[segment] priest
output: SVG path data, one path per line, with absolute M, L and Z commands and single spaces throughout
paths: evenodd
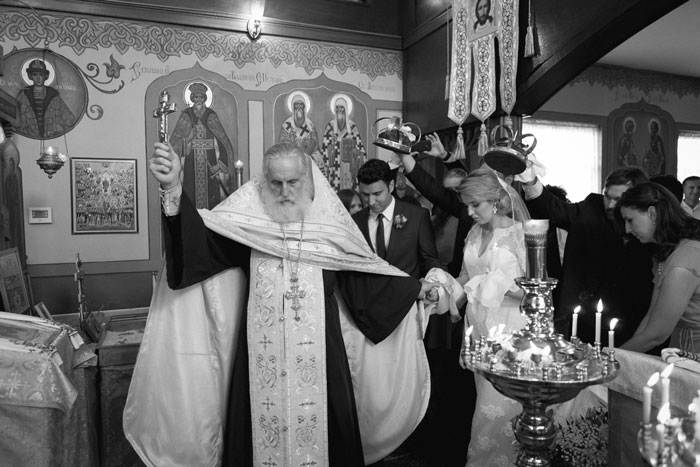
M 167 282 L 161 277 L 155 290 L 124 413 L 124 432 L 143 461 L 150 466 L 360 466 L 380 460 L 406 440 L 424 414 L 429 396 L 429 374 L 421 338 L 426 318 L 419 313 L 415 302 L 431 291 L 435 284 L 413 279 L 384 262 L 371 250 L 351 217 L 312 160 L 294 145 L 277 144 L 264 153 L 263 174 L 253 179 L 212 210 L 197 210 L 182 189 L 180 159 L 170 146 L 157 142 L 148 167 L 161 186 Z

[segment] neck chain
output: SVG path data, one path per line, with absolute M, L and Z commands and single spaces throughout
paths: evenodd
M 660 276 L 663 271 L 664 266 L 665 262 L 666 261 L 659 261 L 657 265 L 657 272 L 659 276 Z
M 306 298 L 306 292 L 300 288 L 298 273 L 300 265 L 301 250 L 304 232 L 304 220 L 302 220 L 300 236 L 297 244 L 298 252 L 296 260 L 292 261 L 292 254 L 289 248 L 285 231 L 280 223 L 280 229 L 282 233 L 284 242 L 288 255 L 288 259 L 291 263 L 290 280 L 290 288 L 285 292 L 284 297 L 289 300 L 292 300 L 291 308 L 295 311 L 294 321 L 300 321 L 299 313 L 298 313 L 301 308 L 300 299 Z M 284 320 L 284 315 L 280 318 Z

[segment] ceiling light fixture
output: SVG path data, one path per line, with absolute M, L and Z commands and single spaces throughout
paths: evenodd
M 247 23 L 247 31 L 250 38 L 254 41 L 258 39 L 262 32 L 262 20 L 264 13 L 265 4 L 265 0 L 252 0 L 251 7 L 251 16 Z

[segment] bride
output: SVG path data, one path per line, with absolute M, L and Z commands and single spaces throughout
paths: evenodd
M 493 170 L 483 167 L 467 174 L 461 170 L 450 171 L 444 182 L 446 187 L 454 189 L 460 196 L 474 222 L 466 238 L 461 272 L 457 280 L 463 287 L 467 299 L 466 326 L 473 326 L 473 336 L 489 335 L 489 330 L 495 327 L 504 332 L 519 331 L 526 323 L 526 319 L 520 312 L 521 290 L 513 280 L 525 275 L 526 251 L 522 222 L 530 218 L 521 199 L 513 189 L 499 178 Z M 467 466 L 513 466 L 518 453 L 510 421 L 522 411 L 521 405 L 497 392 L 489 382 L 479 375 L 475 375 L 477 394 L 476 407 L 472 422 L 472 431 L 468 454 Z

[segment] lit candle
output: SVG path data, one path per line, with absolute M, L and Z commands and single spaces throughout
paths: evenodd
M 464 338 L 465 346 L 467 350 L 471 350 L 471 337 L 470 337 L 473 331 L 473 325 L 470 325 L 469 327 L 465 329 L 464 336 Z
M 577 305 L 573 312 L 572 326 L 572 330 L 571 337 L 572 339 L 576 337 L 577 337 L 578 317 L 578 312 L 579 314 L 581 307 Z
M 235 179 L 236 184 L 235 188 L 237 189 L 241 187 L 242 185 L 242 173 L 244 164 L 241 160 L 237 160 L 234 164 L 234 169 L 236 177 L 236 181 Z
M 608 346 L 611 350 L 614 349 L 614 328 L 619 320 L 617 318 L 613 318 L 610 322 L 609 326 L 608 339 Z
M 669 404 L 670 382 L 670 374 L 673 370 L 674 364 L 672 363 L 667 366 L 661 373 L 660 378 L 661 376 L 661 383 L 662 393 L 661 402 L 662 406 L 665 404 Z
M 656 427 L 657 429 L 657 434 L 659 442 L 658 451 L 659 454 L 663 454 L 664 449 L 665 445 L 665 426 L 668 422 L 670 418 L 670 407 L 668 402 L 661 405 L 657 419 L 658 423 Z
M 602 299 L 597 303 L 597 308 L 595 324 L 595 343 L 601 343 L 601 330 L 602 312 L 603 308 Z
M 651 402 L 653 387 L 659 380 L 659 372 L 655 372 L 650 378 L 643 389 L 643 423 L 648 425 L 651 421 Z

